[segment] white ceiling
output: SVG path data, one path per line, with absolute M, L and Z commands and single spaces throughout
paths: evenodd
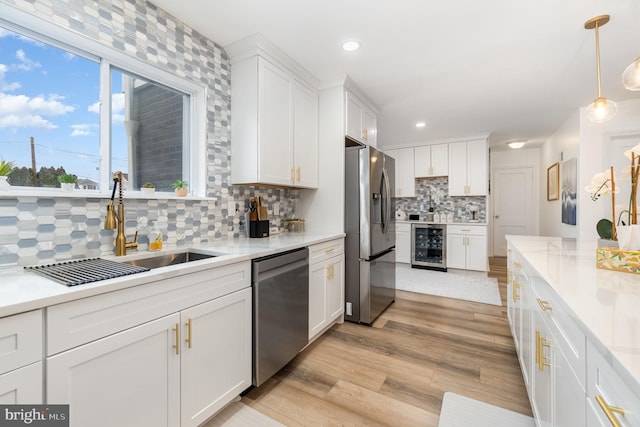
M 225 46 L 255 33 L 263 35 L 321 81 L 333 81 L 347 74 L 378 108 L 379 141 L 386 146 L 490 134 L 491 146 L 501 149 L 507 141 L 524 139 L 537 144 L 542 143 L 573 114 L 597 98 L 594 30 L 584 30 L 585 20 L 601 14 L 611 14 L 611 21 L 600 29 L 602 96 L 618 101 L 640 97 L 640 92 L 625 91 L 620 76 L 625 67 L 640 55 L 640 0 L 448 0 L 442 1 L 424 0 L 150 0 L 221 46 Z M 357 39 L 363 44 L 359 52 L 343 53 L 339 45 L 347 39 Z M 426 128 L 416 129 L 414 124 L 421 120 L 427 123 Z

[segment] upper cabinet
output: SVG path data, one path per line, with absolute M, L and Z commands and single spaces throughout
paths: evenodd
M 488 185 L 488 153 L 486 139 L 451 143 L 448 144 L 449 186 L 449 196 L 486 196 Z
M 232 62 L 232 113 L 231 120 L 232 130 L 231 137 L 232 157 L 231 178 L 233 184 L 252 184 L 256 183 L 292 187 L 318 188 L 318 92 L 282 65 L 256 54 Z
M 351 91 L 345 90 L 345 135 L 355 140 L 374 147 L 377 147 L 377 122 L 376 113 Z
M 434 144 L 436 145 L 418 146 L 414 148 L 414 172 L 416 178 L 446 176 L 449 174 L 448 163 L 448 144 Z
M 414 155 L 414 149 L 412 148 L 405 148 L 385 150 L 385 154 L 389 155 L 395 159 L 395 186 L 394 197 L 415 197 Z

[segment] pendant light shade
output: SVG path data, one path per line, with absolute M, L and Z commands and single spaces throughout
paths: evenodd
M 586 21 L 584 25 L 585 29 L 595 29 L 596 56 L 597 82 L 598 96 L 591 105 L 588 106 L 586 112 L 586 117 L 590 122 L 597 123 L 602 123 L 611 119 L 617 113 L 617 107 L 614 101 L 602 97 L 601 92 L 600 54 L 599 41 L 599 28 L 609 22 L 609 15 L 600 15 Z
M 634 91 L 640 91 L 640 58 L 638 58 L 626 68 L 622 75 L 623 84 L 626 89 Z

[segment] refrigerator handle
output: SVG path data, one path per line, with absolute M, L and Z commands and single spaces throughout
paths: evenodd
M 383 233 L 386 233 L 389 226 L 391 214 L 390 188 L 389 179 L 386 168 L 382 168 L 382 181 L 384 193 L 383 192 L 381 205 L 382 211 L 382 228 Z

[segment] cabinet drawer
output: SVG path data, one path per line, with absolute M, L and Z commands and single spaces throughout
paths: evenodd
M 330 258 L 344 253 L 344 239 L 340 238 L 310 246 L 309 247 L 309 264 L 312 265 L 316 263 L 325 261 Z
M 607 405 L 624 410 L 624 414 L 610 413 L 622 426 L 640 426 L 640 398 L 622 379 L 596 347 L 588 340 L 587 345 L 587 398 L 591 411 L 600 421 L 595 425 L 608 426 L 613 425 L 608 420 L 602 405 Z M 597 402 L 602 398 L 602 403 Z
M 47 311 L 47 355 L 52 355 L 62 351 L 115 333 L 250 286 L 251 282 L 251 265 L 249 261 L 215 268 L 139 286 L 49 307 Z
M 541 315 L 555 339 L 555 343 L 560 349 L 567 359 L 571 368 L 580 382 L 583 388 L 585 388 L 586 354 L 586 338 L 582 330 L 578 327 L 567 313 L 569 312 L 561 300 L 549 286 L 547 283 L 538 278 L 535 278 L 532 290 L 533 303 L 533 309 L 538 311 Z
M 487 226 L 476 226 L 470 225 L 472 226 L 460 225 L 447 225 L 447 234 L 478 235 L 486 236 L 487 232 L 486 230 Z
M 43 327 L 42 310 L 37 310 L 7 317 L 0 319 L 0 374 L 2 374 L 26 365 L 33 363 L 42 359 L 43 355 L 42 347 L 43 335 Z
M 395 228 L 396 232 L 405 232 L 409 233 L 411 229 L 411 224 L 409 223 L 396 223 L 396 227 Z

